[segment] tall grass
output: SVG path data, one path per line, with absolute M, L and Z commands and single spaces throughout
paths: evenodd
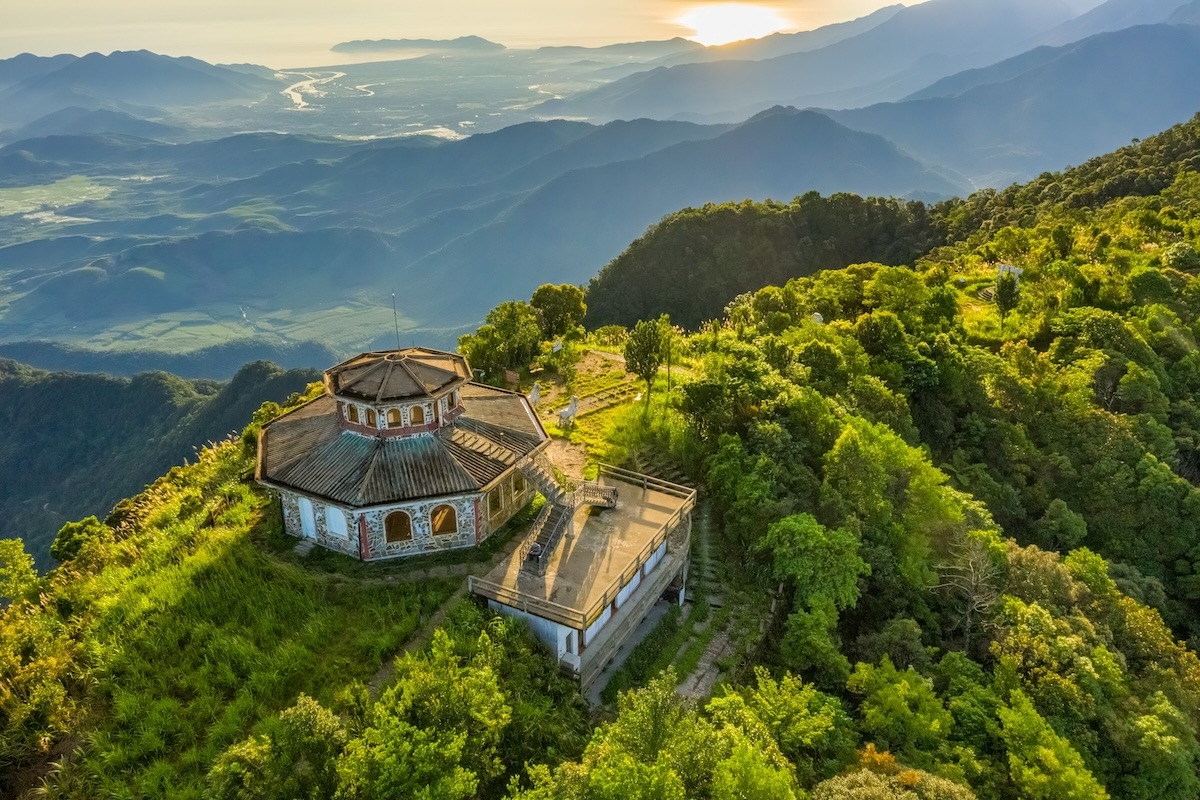
M 110 518 L 116 529 L 113 541 L 92 543 L 76 562 L 58 571 L 50 582 L 66 601 L 74 636 L 81 645 L 78 689 L 65 701 L 75 703 L 79 749 L 51 778 L 50 793 L 70 797 L 200 797 L 202 780 L 216 755 L 291 704 L 302 691 L 327 703 L 352 682 L 366 680 L 412 635 L 422 615 L 427 616 L 451 594 L 458 581 L 437 580 L 388 583 L 313 572 L 270 553 L 257 542 L 269 539 L 279 524 L 276 506 L 264 491 L 246 481 L 249 454 L 233 442 L 206 448 L 195 465 L 174 469 Z

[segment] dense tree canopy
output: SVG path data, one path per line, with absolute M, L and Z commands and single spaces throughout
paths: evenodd
M 39 577 L 18 541 L 0 541 L 0 780 L 40 768 L 50 796 L 513 798 L 519 800 L 802 798 L 1188 800 L 1200 791 L 1200 405 L 1199 120 L 1137 146 L 1034 184 L 936 207 L 841 197 L 680 213 L 633 249 L 686 228 L 691 243 L 713 216 L 712 265 L 773 263 L 779 252 L 829 250 L 830 261 L 782 275 L 775 286 L 696 284 L 705 304 L 722 293 L 720 318 L 676 342 L 687 361 L 676 390 L 627 413 L 621 446 L 665 449 L 702 480 L 715 529 L 708 543 L 746 597 L 774 599 L 757 643 L 709 698 L 685 699 L 672 669 L 619 696 L 616 709 L 590 719 L 578 692 L 520 623 L 462 603 L 421 648 L 409 636 L 460 584 L 414 573 L 399 582 L 298 561 L 280 535 L 274 504 L 248 481 L 257 427 L 286 409 L 264 404 L 242 436 L 206 449 L 100 519 L 66 524 L 53 545 L 61 566 Z M 550 299 L 578 299 L 560 286 L 533 303 L 504 303 L 463 346 L 477 368 L 522 368 L 544 348 Z M 605 347 L 628 341 L 627 364 L 652 387 L 662 357 L 662 274 L 629 285 L 632 332 L 605 331 Z M 884 250 L 852 256 L 839 207 Z M 1021 268 L 1020 289 L 996 303 L 998 263 Z M 386 686 L 365 684 L 408 642 Z M 829 247 L 787 238 L 820 223 Z M 176 384 L 161 375 L 147 380 L 169 393 Z M 608 268 L 596 288 L 636 262 Z

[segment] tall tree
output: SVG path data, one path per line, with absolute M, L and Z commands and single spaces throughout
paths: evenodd
M 1014 690 L 1008 707 L 999 710 L 1003 740 L 1006 744 L 1011 778 L 1021 796 L 1035 800 L 1105 800 L 1110 796 L 1087 768 L 1080 754 L 1045 721 L 1022 691 Z
M 624 353 L 627 368 L 646 382 L 646 403 L 648 408 L 652 383 L 663 361 L 663 331 L 659 320 L 641 320 L 633 327 L 625 344 Z
M 474 334 L 463 335 L 459 339 L 459 349 L 474 369 L 482 370 L 488 378 L 494 380 L 502 370 L 521 367 L 529 363 L 536 352 L 541 339 L 541 331 L 538 314 L 529 304 L 519 301 L 509 301 L 500 304 L 487 315 L 485 322 Z
M 554 285 L 545 283 L 534 291 L 530 304 L 538 313 L 543 340 L 547 340 L 562 336 L 572 330 L 582 322 L 587 309 L 584 299 L 584 291 L 577 286 L 569 284 Z
M 1016 308 L 1019 298 L 1019 285 L 1016 276 L 1010 272 L 1006 271 L 997 278 L 995 289 L 995 300 L 999 314 L 1002 333 L 1007 315 Z

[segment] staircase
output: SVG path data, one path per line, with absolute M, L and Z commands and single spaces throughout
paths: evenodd
M 539 575 L 544 575 L 551 553 L 559 540 L 570 523 L 572 512 L 563 506 L 547 502 L 522 547 L 521 568 Z
M 570 503 L 570 497 L 576 487 L 569 481 L 565 481 L 566 487 L 561 483 L 553 465 L 543 452 L 534 452 L 520 467 L 521 471 L 537 488 L 540 493 L 551 503 L 561 505 L 566 505 Z
M 572 523 L 575 510 L 582 505 L 616 508 L 617 489 L 592 482 L 576 483 L 558 475 L 553 465 L 543 452 L 534 452 L 520 466 L 521 471 L 548 501 L 522 545 L 520 553 L 522 568 L 540 575 L 544 574 L 546 566 L 555 546 Z

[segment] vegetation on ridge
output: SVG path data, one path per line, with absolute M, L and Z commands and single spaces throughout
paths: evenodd
M 20 536 L 42 570 L 50 567 L 49 544 L 63 522 L 89 514 L 103 515 L 119 500 L 136 492 L 175 465 L 194 457 L 194 449 L 241 429 L 251 414 L 266 400 L 281 401 L 320 376 L 313 370 L 284 371 L 263 361 L 244 365 L 229 383 L 203 380 L 189 381 L 161 372 L 142 374 L 130 379 L 37 370 L 0 358 L 0 520 L 0 535 Z
M 72 753 L 47 782 L 51 796 L 328 797 L 679 798 L 1190 799 L 1200 793 L 1200 488 L 1200 280 L 1200 175 L 1191 159 L 1200 147 L 1200 120 L 1106 159 L 1008 194 L 982 196 L 938 210 L 952 238 L 905 267 L 860 262 L 724 299 L 725 316 L 674 340 L 672 385 L 650 370 L 646 405 L 629 404 L 609 436 L 627 450 L 668 452 L 702 478 L 719 531 L 714 547 L 738 590 L 764 598 L 782 584 L 781 610 L 712 695 L 695 703 L 678 695 L 671 669 L 618 697 L 616 712 L 589 732 L 578 698 L 517 624 L 461 607 L 425 649 L 400 656 L 393 684 L 372 700 L 359 685 L 452 589 L 438 580 L 383 581 L 314 572 L 280 554 L 265 495 L 245 481 L 253 428 L 279 409 L 265 406 L 242 440 L 208 450 L 198 464 L 174 470 L 108 519 L 65 527 L 56 545 L 64 566 L 38 579 L 12 542 L 0 549 L 0 590 L 14 600 L 0 617 L 0 716 L 6 771 Z M 489 323 L 529 330 L 528 356 L 545 355 L 546 316 L 518 301 L 503 305 Z M 646 317 L 657 335 L 670 330 L 657 312 Z M 1112 182 L 1126 179 L 1143 188 L 1121 193 Z M 626 339 L 609 328 L 608 348 Z M 522 366 L 511 352 L 502 368 Z

